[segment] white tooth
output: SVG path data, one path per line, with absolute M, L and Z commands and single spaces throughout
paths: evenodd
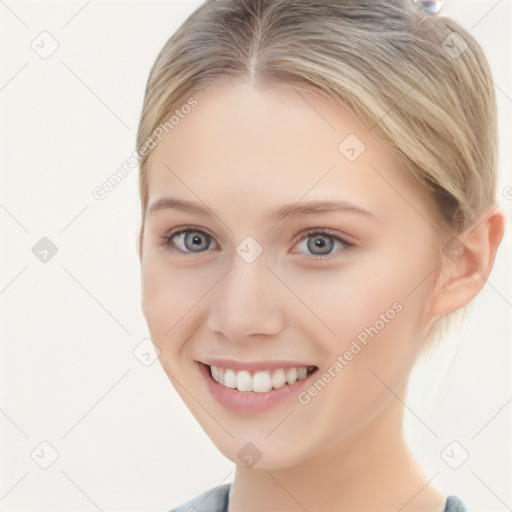
M 239 391 L 247 391 L 249 392 L 253 390 L 252 387 L 252 378 L 251 374 L 247 371 L 239 371 L 237 374 L 237 386 L 236 386 Z
M 261 371 L 255 373 L 252 380 L 252 390 L 255 392 L 269 392 L 272 388 L 272 382 L 269 371 Z
M 286 379 L 289 385 L 290 384 L 294 384 L 297 380 L 297 372 L 296 368 L 289 368 L 286 373 Z
M 255 372 L 254 376 L 248 371 L 237 371 L 211 365 L 210 370 L 213 379 L 226 387 L 244 392 L 267 392 L 273 389 L 278 389 L 282 387 L 287 383 L 291 385 L 298 381 L 307 377 L 308 371 L 306 367 L 282 369 Z
M 224 372 L 224 386 L 235 389 L 237 388 L 237 377 L 235 371 L 231 369 L 226 369 Z
M 278 369 L 273 373 L 272 378 L 272 384 L 273 388 L 278 389 L 282 387 L 286 384 L 286 375 L 284 370 L 282 369 Z

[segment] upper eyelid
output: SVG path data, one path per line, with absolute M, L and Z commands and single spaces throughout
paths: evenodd
M 299 241 L 309 236 L 316 234 L 331 236 L 333 238 L 340 240 L 340 241 L 348 244 L 353 243 L 348 239 L 351 238 L 347 235 L 341 234 L 335 230 L 327 228 L 312 228 L 304 231 L 297 235 L 296 241 Z
M 193 226 L 186 226 L 182 227 L 177 227 L 169 230 L 165 232 L 164 237 L 171 238 L 177 235 L 193 231 L 199 232 L 204 234 L 216 241 L 215 236 L 210 233 L 204 228 L 197 227 Z

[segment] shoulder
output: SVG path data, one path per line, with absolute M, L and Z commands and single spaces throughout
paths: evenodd
M 228 508 L 229 493 L 231 484 L 227 483 L 210 489 L 190 500 L 172 509 L 170 512 L 227 512 Z
M 452 495 L 447 497 L 447 499 L 445 508 L 443 512 L 470 512 L 467 508 L 463 503 L 457 496 Z

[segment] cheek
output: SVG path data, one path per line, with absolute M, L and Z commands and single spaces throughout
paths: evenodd
M 418 353 L 417 327 L 413 308 L 404 300 L 395 301 L 396 294 L 387 294 L 385 289 L 374 286 L 372 294 L 347 295 L 340 298 L 338 315 L 331 316 L 332 325 L 337 334 L 330 338 L 324 337 L 319 341 L 324 363 L 317 377 L 325 383 L 314 381 L 299 401 L 308 417 L 310 431 L 322 433 L 322 439 L 338 440 L 359 429 L 392 402 L 405 384 Z
M 141 307 L 153 340 L 158 343 L 161 350 L 167 350 L 178 345 L 170 341 L 181 339 L 181 334 L 187 327 L 188 322 L 196 318 L 201 311 L 200 306 L 203 300 L 215 283 L 218 278 L 213 272 L 208 273 L 202 272 L 195 268 L 178 267 L 170 262 L 168 257 L 164 254 L 149 253 L 143 262 L 141 270 Z
M 393 254 L 386 260 L 385 254 L 381 253 L 379 258 L 360 260 L 337 270 L 290 276 L 289 285 L 310 311 L 306 311 L 303 304 L 297 302 L 294 308 L 296 314 L 292 315 L 299 329 L 308 333 L 312 340 L 316 340 L 323 355 L 323 364 L 330 364 L 347 350 L 357 351 L 357 346 L 353 346 L 354 340 L 362 349 L 349 366 L 366 365 L 366 372 L 370 364 L 382 364 L 388 375 L 394 367 L 398 373 L 412 365 L 423 339 L 422 317 L 428 295 L 429 283 L 425 278 L 430 268 L 429 262 L 425 261 L 424 269 L 410 265 L 394 265 Z
M 143 263 L 141 271 L 141 307 L 153 339 L 161 341 L 168 336 L 186 312 L 186 305 L 192 301 L 193 292 L 190 287 L 183 286 L 184 276 L 178 272 L 170 270 L 170 266 L 161 261 L 160 258 L 149 255 Z M 160 342 L 160 349 L 164 348 Z
M 361 261 L 334 269 L 321 271 L 301 272 L 288 276 L 287 282 L 300 301 L 292 301 L 296 313 L 295 318 L 319 330 L 313 340 L 324 334 L 340 340 L 353 337 L 379 319 L 379 315 L 384 313 L 392 307 L 393 303 L 402 298 L 400 285 L 386 269 L 386 264 L 379 268 Z

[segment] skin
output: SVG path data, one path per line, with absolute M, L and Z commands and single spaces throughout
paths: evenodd
M 230 512 L 249 510 L 425 511 L 441 512 L 446 500 L 420 468 L 404 439 L 402 424 L 408 377 L 434 319 L 467 304 L 486 283 L 504 227 L 504 214 L 499 208 L 484 213 L 472 229 L 459 235 L 467 250 L 458 262 L 443 257 L 442 246 L 453 235 L 442 231 L 434 203 L 414 182 L 384 146 L 348 110 L 333 105 L 313 92 L 297 92 L 285 84 L 257 85 L 239 81 L 217 82 L 198 98 L 198 106 L 152 150 L 149 162 L 149 207 L 164 196 L 194 201 L 216 213 L 210 216 L 172 208 L 147 211 L 140 238 L 142 308 L 153 341 L 159 348 L 161 365 L 184 402 L 221 452 L 237 464 L 230 500 Z M 294 360 L 317 366 L 321 375 L 350 347 L 353 339 L 397 302 L 403 307 L 324 389 L 305 405 L 294 399 L 265 412 L 242 415 L 221 406 L 210 394 L 196 362 L 215 357 L 241 361 Z M 264 214 L 287 204 L 341 199 L 370 212 L 372 216 L 346 211 L 319 212 L 272 221 Z M 200 228 L 212 245 L 206 251 L 187 254 L 161 244 L 173 228 Z M 308 230 L 329 230 L 324 242 L 335 241 L 328 235 L 352 242 L 352 247 L 337 241 L 330 258 L 314 259 L 305 237 Z M 351 163 L 337 148 L 348 134 L 356 134 L 367 148 Z M 246 263 L 235 250 L 247 236 L 252 236 L 264 251 L 253 263 Z M 261 458 L 253 468 L 244 467 L 236 453 L 249 441 L 261 451 Z

